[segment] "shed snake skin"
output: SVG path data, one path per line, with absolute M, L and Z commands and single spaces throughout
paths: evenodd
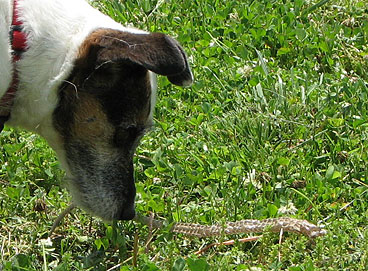
M 172 224 L 171 231 L 176 233 L 180 233 L 191 236 L 202 237 L 207 237 L 245 233 L 260 233 L 268 230 L 272 232 L 280 232 L 280 230 L 296 233 L 303 234 L 309 238 L 313 238 L 325 235 L 328 232 L 322 228 L 311 223 L 306 220 L 297 219 L 288 217 L 282 217 L 278 218 L 270 218 L 261 220 L 247 219 L 234 222 L 228 222 L 223 225 L 216 224 L 209 226 L 191 223 L 182 223 L 180 222 Z M 155 219 L 137 214 L 134 220 L 144 224 L 149 225 L 153 228 L 164 228 L 164 221 Z

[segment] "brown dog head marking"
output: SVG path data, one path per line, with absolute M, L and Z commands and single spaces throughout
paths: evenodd
M 189 85 L 193 79 L 184 51 L 175 40 L 159 33 L 137 34 L 108 29 L 98 29 L 89 35 L 80 48 L 72 73 L 61 87 L 59 93 L 59 103 L 54 112 L 54 119 L 55 127 L 62 139 L 66 155 L 68 187 L 73 196 L 74 201 L 89 212 L 106 220 L 121 219 L 132 219 L 135 214 L 134 207 L 135 189 L 133 173 L 133 156 L 136 146 L 146 130 L 152 125 L 153 96 L 152 89 L 152 72 L 166 76 L 172 83 L 183 86 Z

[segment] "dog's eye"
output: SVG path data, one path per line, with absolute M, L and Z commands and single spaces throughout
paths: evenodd
M 119 147 L 123 147 L 130 148 L 135 142 L 143 133 L 144 132 L 144 128 L 138 127 L 134 125 L 128 125 L 130 126 L 122 127 L 118 127 L 116 130 L 114 138 L 114 143 Z
M 131 138 L 135 138 L 137 136 L 138 132 L 138 130 L 136 126 L 130 126 L 126 128 L 126 131 L 130 139 Z
M 123 146 L 127 144 L 127 142 L 131 136 L 132 132 L 129 132 L 130 129 L 127 129 L 119 127 L 118 129 L 117 127 L 114 138 L 114 143 L 119 146 Z

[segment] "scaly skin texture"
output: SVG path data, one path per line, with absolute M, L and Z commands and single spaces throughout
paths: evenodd
M 322 228 L 304 220 L 286 217 L 281 217 L 279 218 L 272 218 L 261 220 L 247 219 L 235 222 L 228 222 L 223 225 L 212 225 L 208 226 L 191 223 L 176 223 L 172 226 L 171 231 L 177 233 L 181 233 L 187 235 L 199 237 L 206 237 L 235 234 L 244 233 L 256 233 L 263 232 L 268 230 L 272 232 L 280 232 L 281 228 L 284 231 L 303 234 L 311 238 L 313 238 L 325 235 L 328 232 Z M 135 220 L 144 224 L 150 225 L 154 228 L 162 228 L 164 225 L 164 221 L 150 218 L 136 214 Z

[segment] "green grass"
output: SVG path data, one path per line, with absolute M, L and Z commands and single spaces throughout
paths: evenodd
M 279 210 L 288 209 L 294 217 L 316 222 L 331 217 L 324 223 L 329 234 L 312 241 L 301 235 L 285 234 L 279 245 L 279 235 L 268 233 L 258 242 L 212 248 L 200 257 L 193 253 L 206 244 L 246 236 L 242 235 L 202 239 L 172 234 L 168 229 L 155 231 L 148 252 L 144 248 L 149 234 L 147 226 L 125 221 L 109 226 L 78 209 L 66 218 L 50 241 L 46 241 L 47 234 L 56 216 L 68 205 L 69 196 L 61 184 L 63 175 L 53 153 L 41 138 L 28 133 L 8 129 L 1 134 L 0 205 L 0 259 L 4 270 L 211 270 L 368 270 L 368 264 L 368 45 L 368 3 L 364 0 L 308 1 L 215 0 L 151 1 L 104 1 L 94 1 L 94 4 L 117 21 L 151 31 L 160 31 L 177 38 L 188 53 L 196 80 L 191 88 L 183 89 L 172 85 L 164 78 L 160 77 L 154 129 L 143 138 L 136 155 L 137 210 L 142 213 L 153 212 L 158 216 L 169 220 L 210 224 L 249 218 L 259 219 L 284 216 Z M 137 267 L 133 265 L 132 257 L 135 237 L 138 243 Z M 349 208 L 341 210 L 349 202 Z

